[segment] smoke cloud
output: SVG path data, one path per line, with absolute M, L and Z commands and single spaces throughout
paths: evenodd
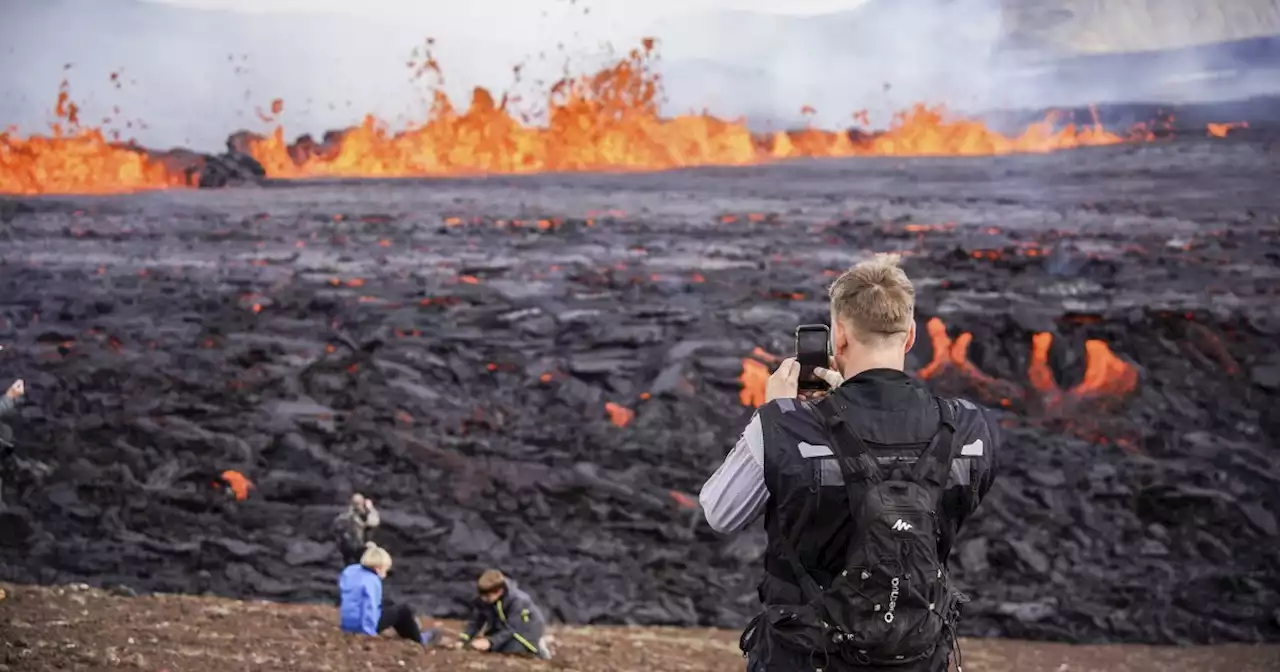
M 584 0 L 472 0 L 456 3 L 315 0 L 239 3 L 240 9 L 293 7 L 292 11 L 226 11 L 239 0 L 103 0 L 0 0 L 0 19 L 7 31 L 0 54 L 0 121 L 25 133 L 46 131 L 60 81 L 66 78 L 85 124 L 104 125 L 151 147 L 185 146 L 204 151 L 218 149 L 235 129 L 266 131 L 281 122 L 291 136 L 350 126 L 369 112 L 395 126 L 426 118 L 428 99 L 424 82 L 411 80 L 410 55 L 430 35 L 445 77 L 444 88 L 458 107 L 466 107 L 474 85 L 525 96 L 518 107 L 534 112 L 547 85 L 564 74 L 590 72 L 649 34 L 658 37 L 668 113 L 706 110 L 725 117 L 746 116 L 755 128 L 813 125 L 848 127 L 853 112 L 866 109 L 877 127 L 888 123 L 890 113 L 916 102 L 941 103 L 962 113 L 1009 107 L 1027 108 L 1134 100 L 1175 102 L 1236 97 L 1279 91 L 1280 0 L 1236 0 L 1230 13 L 1187 0 L 1153 3 L 1124 0 L 1031 2 L 1027 0 L 841 0 L 765 3 L 703 0 L 588 3 Z M 1245 48 L 1192 47 L 1244 39 Z M 1122 57 L 1109 54 L 1157 49 L 1156 56 Z M 272 100 L 284 99 L 283 113 L 270 115 Z M 511 70 L 522 64 L 520 84 Z

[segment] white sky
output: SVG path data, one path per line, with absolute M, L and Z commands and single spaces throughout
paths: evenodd
M 1000 0 L 907 1 L 874 0 L 142 0 L 63 0 L 0 0 L 0 24 L 9 24 L 7 45 L 0 45 L 0 128 L 11 123 L 25 131 L 46 126 L 59 81 L 66 79 L 83 115 L 150 146 L 215 149 L 235 130 L 267 131 L 279 122 L 291 137 L 351 126 L 368 112 L 398 128 L 426 119 L 430 98 L 406 66 L 412 52 L 429 36 L 444 74 L 444 89 L 458 107 L 468 106 L 473 86 L 521 96 L 509 109 L 536 114 L 550 84 L 565 75 L 592 72 L 647 37 L 657 37 L 666 114 L 705 110 L 724 117 L 746 116 L 757 129 L 808 122 L 831 128 L 850 124 L 855 110 L 870 110 L 873 126 L 888 123 L 891 113 L 916 102 L 943 103 L 962 108 L 983 109 L 1005 90 L 993 84 L 985 61 L 998 34 Z M 256 109 L 283 98 L 284 113 L 271 122 L 259 120 Z M 26 7 L 7 18 L 3 13 L 21 3 Z M 521 82 L 515 84 L 512 67 L 520 64 Z M 830 19 L 801 17 L 845 12 Z M 108 80 L 112 72 L 124 72 L 119 83 Z
M 444 20 L 470 17 L 481 18 L 500 12 L 509 20 L 522 16 L 533 16 L 552 7 L 560 8 L 571 5 L 589 8 L 593 12 L 618 18 L 646 21 L 664 17 L 709 10 L 741 10 L 781 14 L 806 15 L 851 9 L 864 4 L 866 0 L 595 0 L 589 2 L 570 2 L 566 0 L 458 0 L 454 2 L 439 0 L 145 0 L 190 7 L 251 12 L 298 12 L 305 13 L 328 12 L 362 15 L 391 14 L 402 17 L 434 17 Z
M 268 131 L 280 122 L 291 137 L 354 125 L 368 112 L 398 128 L 425 120 L 430 99 L 422 81 L 413 81 L 406 62 L 427 36 L 435 39 L 433 51 L 444 72 L 444 89 L 457 106 L 467 106 L 474 86 L 521 97 L 508 109 L 534 112 L 551 83 L 563 76 L 594 72 L 645 37 L 657 37 L 666 115 L 705 110 L 724 117 L 746 116 L 756 129 L 809 122 L 826 128 L 849 125 L 856 110 L 869 110 L 873 127 L 884 125 L 892 112 L 921 101 L 966 110 L 1105 102 L 1137 94 L 1121 72 L 1103 82 L 1006 82 L 997 71 L 1010 65 L 996 56 L 1005 26 L 1002 0 L 432 0 L 0 0 L 0 23 L 6 30 L 0 49 L 0 129 L 12 124 L 24 132 L 47 129 L 59 82 L 66 79 L 84 118 L 156 148 L 180 145 L 205 150 L 220 148 L 233 130 Z M 283 115 L 263 122 L 255 112 L 277 98 L 285 100 Z M 1124 24 L 1112 38 L 1119 45 L 1143 30 Z M 521 82 L 514 82 L 515 65 L 520 65 Z
M 629 48 L 637 38 L 649 35 L 656 23 L 668 27 L 682 16 L 718 11 L 733 10 L 799 16 L 850 10 L 865 4 L 869 0 L 143 0 L 149 2 L 195 8 L 254 13 L 348 16 L 365 24 L 380 24 L 399 29 L 417 25 L 446 44 L 470 38 L 500 43 L 511 48 L 548 49 L 561 42 L 571 49 L 598 45 L 604 41 Z

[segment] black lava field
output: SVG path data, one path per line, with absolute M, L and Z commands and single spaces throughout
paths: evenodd
M 371 496 L 384 514 L 379 539 L 396 558 L 388 591 L 437 616 L 461 616 L 477 571 L 494 564 L 520 579 L 558 621 L 741 627 L 755 610 L 764 531 L 722 537 L 707 528 L 696 495 L 751 416 L 742 391 L 773 356 L 787 354 L 795 324 L 826 320 L 825 288 L 835 274 L 874 251 L 901 251 L 919 292 L 920 339 L 908 365 L 940 390 L 991 406 L 1007 429 L 997 485 L 963 534 L 952 564 L 971 598 L 961 633 L 1061 640 L 1157 642 L 1280 641 L 1280 224 L 1280 149 L 1260 138 L 1181 139 L 1006 158 L 826 161 L 632 175 L 545 175 L 517 178 L 292 183 L 118 196 L 0 199 L 0 376 L 26 379 L 29 399 L 10 420 L 17 444 L 1 463 L 0 580 L 42 583 L 81 581 L 135 591 L 203 592 L 284 600 L 330 600 L 339 565 L 328 523 L 353 489 Z M 217 485 L 224 470 L 240 471 L 255 485 L 241 502 Z

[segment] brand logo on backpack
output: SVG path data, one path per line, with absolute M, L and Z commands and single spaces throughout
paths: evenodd
M 892 588 L 890 594 L 888 608 L 883 618 L 885 622 L 890 624 L 894 621 L 895 615 L 894 615 L 899 594 L 899 589 L 900 579 L 895 576 L 891 581 Z
M 896 531 L 907 531 L 912 529 L 913 525 L 899 518 L 892 526 L 892 529 Z

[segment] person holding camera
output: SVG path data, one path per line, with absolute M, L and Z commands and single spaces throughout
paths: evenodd
M 380 516 L 374 505 L 372 500 L 356 492 L 351 498 L 348 508 L 338 514 L 333 521 L 332 528 L 337 546 L 342 556 L 343 567 L 358 563 L 365 552 L 367 543 L 371 542 L 372 530 L 380 526 Z
M 815 353 L 803 343 L 809 326 L 797 331 L 798 358 L 785 359 L 767 382 L 766 396 L 725 461 L 703 486 L 699 499 L 710 527 L 722 533 L 743 529 L 763 512 L 768 541 L 759 592 L 764 610 L 751 621 L 739 642 L 751 672 L 811 670 L 847 671 L 941 672 L 948 667 L 961 605 L 968 600 L 953 587 L 946 562 L 960 527 L 976 509 L 993 484 L 1000 431 L 983 409 L 965 400 L 936 398 L 924 385 L 904 372 L 906 355 L 915 342 L 914 287 L 900 267 L 897 255 L 880 255 L 849 268 L 829 288 L 831 327 Z M 801 388 L 828 388 L 801 398 Z

